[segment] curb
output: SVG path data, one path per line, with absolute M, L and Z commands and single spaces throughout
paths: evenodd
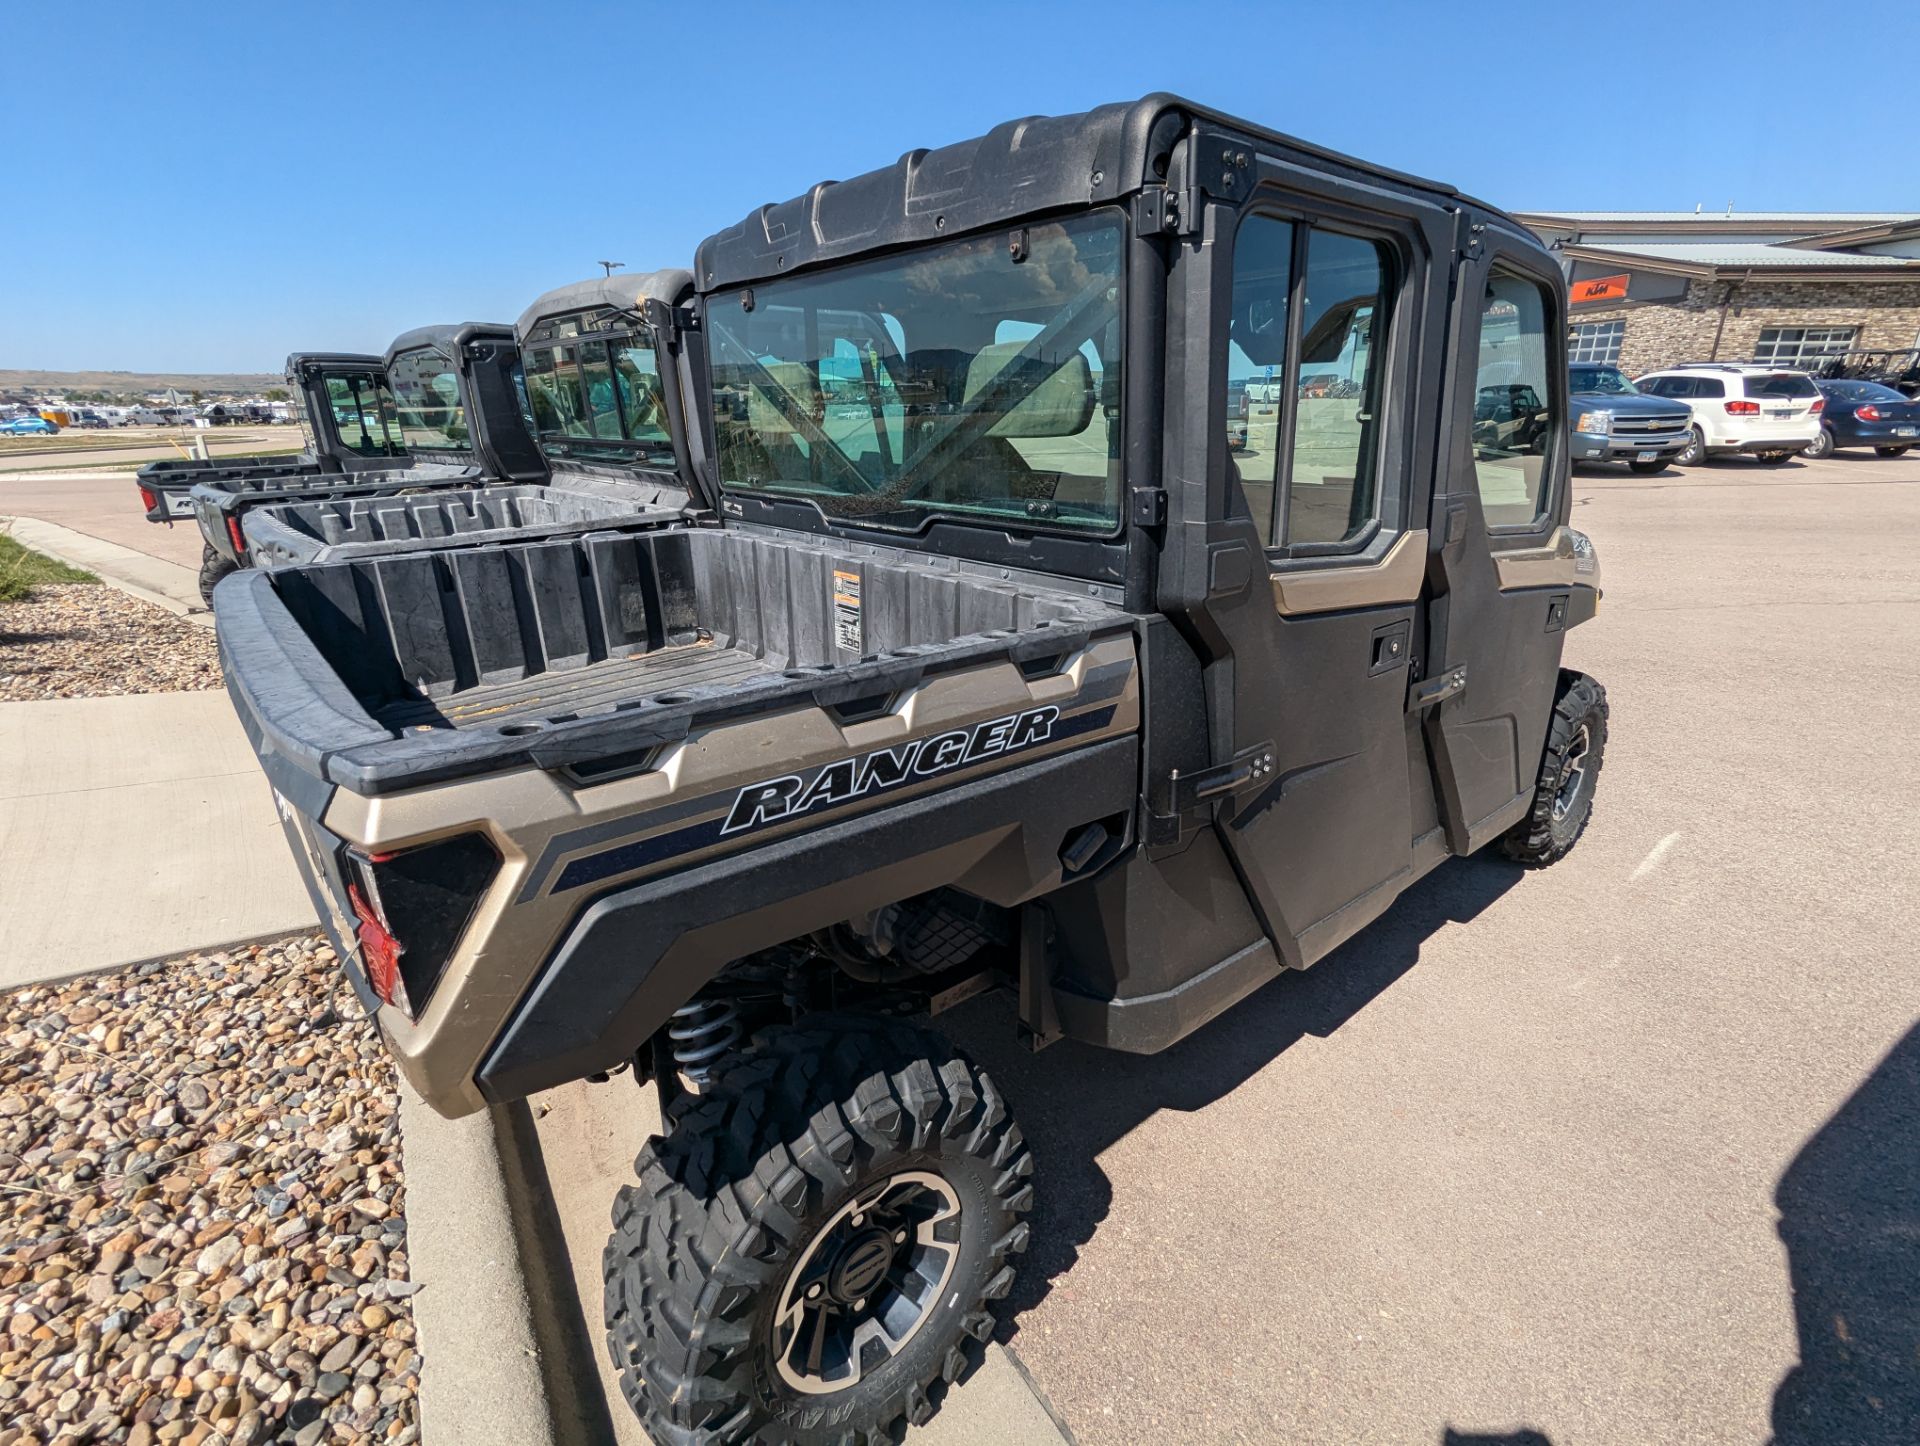
M 402 1077 L 400 1125 L 408 1204 L 407 1212 L 414 1322 L 422 1363 L 418 1398 L 422 1439 L 471 1446 L 598 1446 L 612 1436 L 601 1396 L 567 1324 L 579 1315 L 563 1260 L 556 1263 L 522 1164 L 532 1126 L 524 1102 L 448 1121 L 431 1110 Z
M 67 564 L 93 573 L 110 586 L 204 626 L 211 626 L 212 616 L 199 601 L 197 576 L 188 568 L 37 518 L 0 516 L 0 527 L 25 546 Z

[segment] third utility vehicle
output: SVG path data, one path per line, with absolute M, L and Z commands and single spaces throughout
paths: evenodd
M 698 248 L 695 304 L 674 316 L 700 418 L 687 443 L 719 522 L 250 572 L 221 587 L 215 608 L 227 679 L 319 908 L 403 1071 L 449 1115 L 628 1068 L 664 1094 L 668 1130 L 645 1147 L 604 1255 L 607 1330 L 624 1391 L 655 1441 L 870 1442 L 927 1417 L 985 1337 L 1029 1239 L 1033 1160 L 995 1084 L 919 1018 L 1004 980 L 1034 1046 L 1065 1037 L 1135 1052 L 1163 1050 L 1284 970 L 1311 967 L 1442 862 L 1492 845 L 1530 867 L 1561 859 L 1588 824 L 1608 727 L 1601 686 L 1560 666 L 1566 630 L 1595 614 L 1599 566 L 1569 518 L 1565 282 L 1525 227 L 1445 186 L 1380 169 L 1165 95 L 1072 116 L 1029 119 L 758 210 Z M 1275 423 L 1229 440 L 1228 414 L 1252 377 L 1273 388 Z M 1497 419 L 1477 415 L 1487 388 L 1508 398 Z

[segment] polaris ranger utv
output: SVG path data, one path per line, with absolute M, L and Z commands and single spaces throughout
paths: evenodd
M 1587 826 L 1608 723 L 1600 685 L 1559 667 L 1565 631 L 1595 614 L 1598 561 L 1568 520 L 1564 280 L 1549 253 L 1517 222 L 1444 186 L 1375 168 L 1165 95 L 1067 117 L 1030 119 L 759 210 L 698 248 L 695 305 L 680 318 L 701 424 L 688 438 L 721 523 L 254 572 L 222 587 L 215 607 L 228 682 L 319 908 L 402 1070 L 448 1116 L 625 1068 L 660 1088 L 667 1122 L 618 1200 L 604 1262 L 608 1337 L 626 1395 L 656 1441 L 871 1441 L 927 1418 L 987 1335 L 1029 1236 L 1033 1160 L 996 1086 L 919 1018 L 1004 980 L 1033 1046 L 1068 1037 L 1130 1051 L 1161 1051 L 1284 970 L 1311 967 L 1442 861 L 1492 845 L 1530 867 L 1562 858 Z M 1271 368 L 1283 415 L 1229 444 L 1233 399 Z M 1489 386 L 1532 395 L 1537 415 L 1483 426 L 1475 399 Z
M 201 591 L 211 606 L 211 591 L 222 577 L 255 561 L 244 528 L 246 515 L 262 505 L 378 498 L 430 489 L 470 488 L 481 480 L 533 480 L 545 476 L 545 465 L 525 425 L 516 378 L 519 362 L 511 327 L 496 322 L 421 327 L 398 336 L 382 359 L 378 422 L 386 444 L 399 450 L 378 468 L 354 468 L 342 474 L 209 478 L 189 489 L 190 504 L 204 538 Z
M 539 466 L 512 477 L 447 488 L 262 503 L 247 510 L 240 524 L 247 551 L 257 565 L 274 566 L 427 551 L 504 540 L 525 540 L 680 523 L 700 511 L 692 498 L 681 380 L 673 364 L 675 308 L 692 300 L 692 273 L 673 270 L 596 278 L 548 292 L 530 305 L 515 326 L 527 395 L 518 398 L 539 449 Z M 404 360 L 395 363 L 403 391 L 411 388 Z
M 189 491 L 200 482 L 237 482 L 252 479 L 307 477 L 404 465 L 405 454 L 393 416 L 391 394 L 387 391 L 383 358 L 369 355 L 301 352 L 288 356 L 284 374 L 308 443 L 304 454 L 291 457 L 245 457 L 216 461 L 189 457 L 151 462 L 135 473 L 137 486 L 147 521 L 165 524 L 192 515 Z

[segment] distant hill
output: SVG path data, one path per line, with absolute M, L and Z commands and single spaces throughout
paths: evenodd
M 206 395 L 234 394 L 245 395 L 284 385 L 283 376 L 272 374 L 193 374 L 143 373 L 123 371 L 58 371 L 23 369 L 0 369 L 0 393 L 15 391 L 106 391 L 118 393 L 143 393 L 173 388 L 183 393 L 198 391 Z

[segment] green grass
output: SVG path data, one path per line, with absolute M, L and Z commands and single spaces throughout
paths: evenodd
M 0 532 L 0 603 L 27 599 L 34 586 L 55 583 L 91 583 L 99 581 L 94 575 L 29 550 L 4 532 Z

